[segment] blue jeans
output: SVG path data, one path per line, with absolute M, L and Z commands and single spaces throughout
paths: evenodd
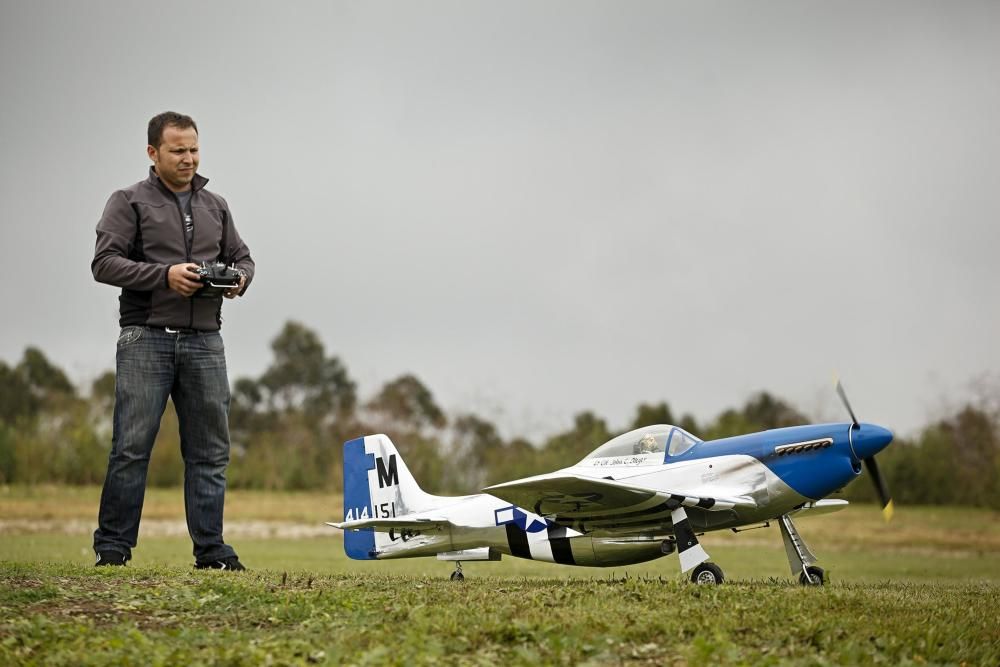
M 131 549 L 136 546 L 149 460 L 168 397 L 172 397 L 179 422 L 181 451 L 185 466 L 184 495 L 187 524 L 196 562 L 206 562 L 234 556 L 234 550 L 223 542 L 223 512 L 230 447 L 228 421 L 230 394 L 222 336 L 218 332 L 176 333 L 138 326 L 122 328 L 117 344 L 115 401 L 112 448 L 99 511 L 99 526 L 94 535 L 94 551 L 117 551 L 127 559 L 131 558 Z

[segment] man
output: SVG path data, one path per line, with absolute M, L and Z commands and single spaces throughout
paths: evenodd
M 193 296 L 203 286 L 196 271 L 202 262 L 222 261 L 239 269 L 239 285 L 224 292 L 228 299 L 243 295 L 253 278 L 255 266 L 248 249 L 237 233 L 226 200 L 204 188 L 208 180 L 199 174 L 198 128 L 192 118 L 171 111 L 156 116 L 149 121 L 147 153 L 152 162 L 148 178 L 111 195 L 98 225 L 92 272 L 97 281 L 120 287 L 120 334 L 117 341 L 116 384 L 112 448 L 99 511 L 99 526 L 93 537 L 98 565 L 124 565 L 136 544 L 150 455 L 168 397 L 172 397 L 179 421 L 181 451 L 185 465 L 184 499 L 188 530 L 194 544 L 195 568 L 244 570 L 233 548 L 223 541 L 223 508 L 230 447 L 228 421 L 230 396 L 223 342 L 220 334 L 222 297 L 208 298 Z

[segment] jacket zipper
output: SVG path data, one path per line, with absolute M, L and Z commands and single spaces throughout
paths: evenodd
M 183 211 L 176 193 L 172 193 L 179 215 L 180 227 L 185 245 L 186 253 L 186 261 L 191 263 L 191 246 L 194 239 L 189 239 L 186 230 Z M 189 324 L 188 329 L 193 329 L 194 302 L 192 297 L 188 297 L 189 301 Z M 193 198 L 195 191 L 192 184 L 191 197 L 189 203 L 192 213 L 192 226 L 194 225 L 193 216 Z M 192 228 L 192 238 L 194 232 Z

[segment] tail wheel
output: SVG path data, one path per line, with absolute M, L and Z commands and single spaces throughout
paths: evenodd
M 697 566 L 693 571 L 691 577 L 691 581 L 696 584 L 718 585 L 724 583 L 724 577 L 722 569 L 714 563 L 706 562 Z
M 799 575 L 799 580 L 802 585 L 811 586 L 821 586 L 826 583 L 825 572 L 823 569 L 817 566 L 809 566 Z

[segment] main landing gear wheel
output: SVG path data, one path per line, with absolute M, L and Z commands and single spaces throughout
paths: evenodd
M 710 562 L 704 562 L 697 566 L 693 571 L 691 577 L 691 581 L 696 584 L 704 584 L 715 585 L 722 584 L 724 580 L 723 570 L 715 564 Z
M 808 586 L 820 586 L 824 585 L 826 581 L 825 577 L 825 573 L 823 569 L 817 566 L 808 566 L 799 576 L 800 584 Z
M 456 569 L 450 576 L 450 581 L 464 581 L 464 576 L 462 570 L 461 563 L 456 561 Z

